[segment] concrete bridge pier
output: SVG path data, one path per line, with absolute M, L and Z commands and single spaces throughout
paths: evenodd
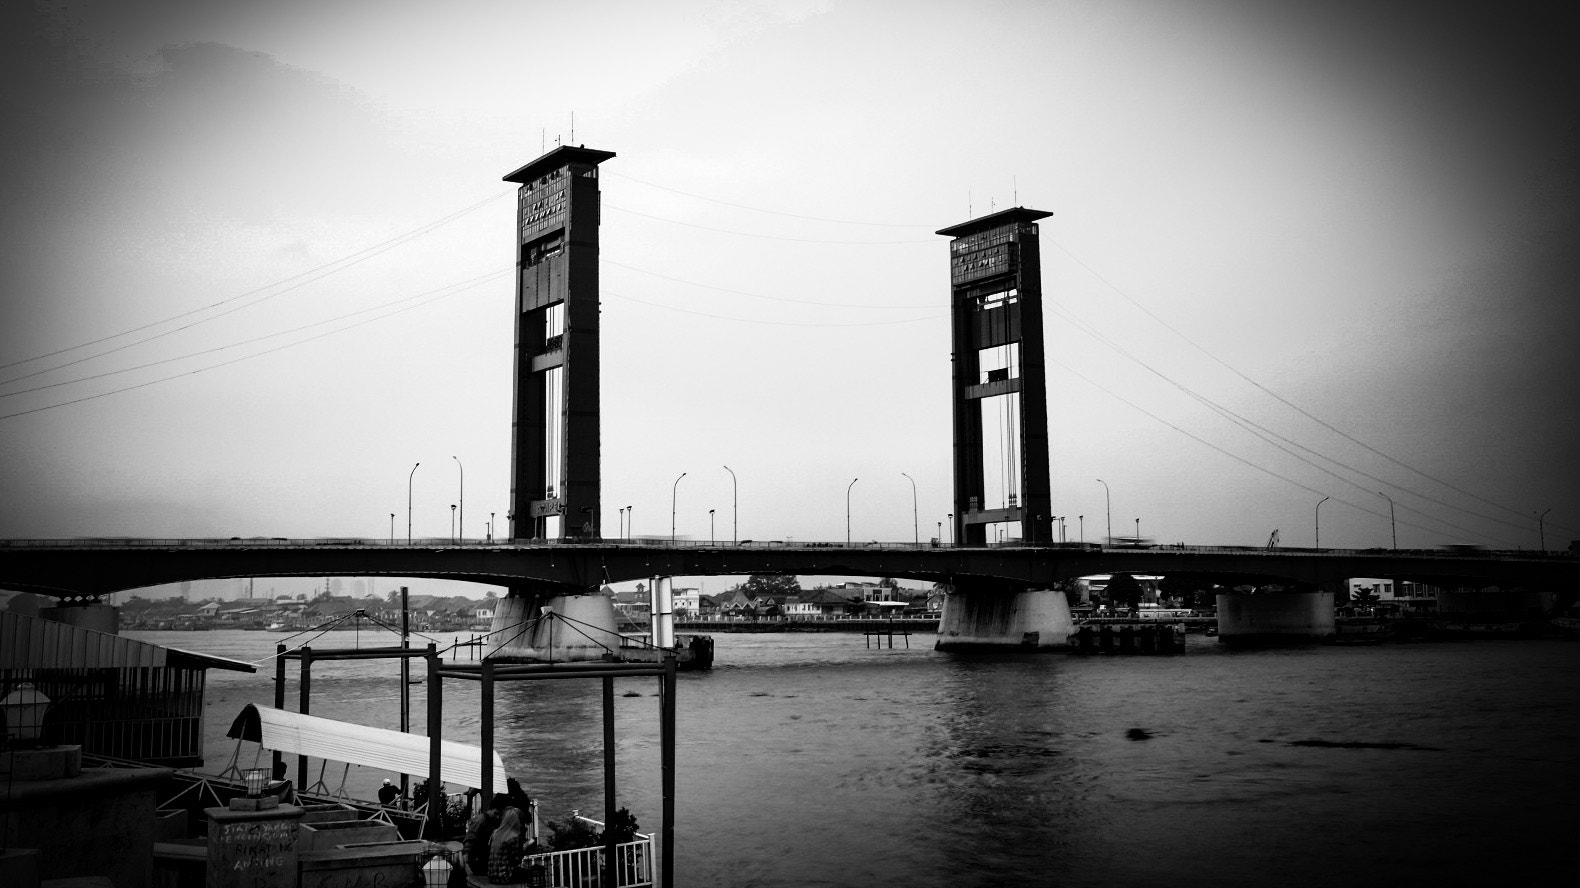
M 1041 649 L 1067 649 L 1075 629 L 1066 594 L 1057 590 L 1038 590 L 957 584 L 945 599 L 935 650 Z
M 1219 643 L 1252 646 L 1331 641 L 1335 637 L 1334 595 L 1331 591 L 1295 591 L 1238 593 L 1218 594 L 1217 599 Z
M 486 656 L 507 657 L 546 662 L 597 661 L 619 648 L 619 637 L 612 600 L 596 587 L 590 589 L 546 583 L 536 583 L 511 589 L 507 596 L 497 601 Z

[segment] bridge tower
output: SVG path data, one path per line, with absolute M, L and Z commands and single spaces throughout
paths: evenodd
M 950 239 L 950 262 L 953 364 L 952 401 L 954 437 L 954 537 L 961 545 L 982 545 L 1002 538 L 1048 542 L 1052 525 L 1040 256 L 1037 221 L 1053 214 L 1018 206 L 937 231 Z
M 518 183 L 517 249 L 511 511 L 513 539 L 572 539 L 597 537 L 600 511 L 599 258 L 600 195 L 597 165 L 615 156 L 614 152 L 561 145 L 504 177 L 504 181 Z
M 601 213 L 598 165 L 616 154 L 578 146 L 560 146 L 503 177 L 518 186 L 513 423 L 512 444 L 510 538 L 514 540 L 585 540 L 599 537 L 601 499 L 600 432 L 599 230 Z M 581 586 L 532 582 L 513 585 L 496 606 L 488 656 L 563 661 L 600 659 L 617 636 L 613 605 L 596 584 Z

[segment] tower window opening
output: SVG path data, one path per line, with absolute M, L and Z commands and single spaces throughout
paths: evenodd
M 982 383 L 1019 378 L 1021 374 L 1021 345 L 1017 342 L 979 350 L 978 355 L 978 364 L 980 376 L 977 382 Z

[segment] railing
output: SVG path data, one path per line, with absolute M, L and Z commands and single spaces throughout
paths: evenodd
M 671 539 L 667 537 L 508 540 L 469 538 L 366 538 L 288 538 L 284 537 L 164 538 L 103 537 L 93 538 L 0 539 L 0 548 L 102 547 L 107 548 L 290 548 L 313 547 L 360 548 L 493 548 L 498 549 L 604 547 L 784 550 L 813 549 L 856 549 L 909 551 L 935 549 L 1009 549 L 1095 553 L 1127 553 L 1224 554 L 1279 557 L 1293 555 L 1448 558 L 1469 561 L 1520 558 L 1575 559 L 1580 553 L 1565 550 L 1423 549 L 1348 549 L 1217 545 L 1151 544 L 1140 545 L 1010 540 L 966 547 L 952 542 L 872 541 L 847 544 L 841 541 Z
M 557 886 L 602 886 L 601 875 L 604 862 L 604 847 L 594 847 L 527 856 L 525 862 L 527 869 L 540 865 L 548 870 L 547 884 Z M 648 888 L 654 884 L 652 835 L 637 833 L 638 839 L 632 842 L 617 844 L 615 850 L 616 888 Z M 576 819 L 601 830 L 605 824 L 577 815 Z

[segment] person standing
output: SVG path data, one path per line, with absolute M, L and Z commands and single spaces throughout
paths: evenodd
M 399 789 L 394 785 L 390 779 L 385 779 L 378 792 L 379 803 L 385 807 L 394 807 L 396 802 L 400 795 Z

